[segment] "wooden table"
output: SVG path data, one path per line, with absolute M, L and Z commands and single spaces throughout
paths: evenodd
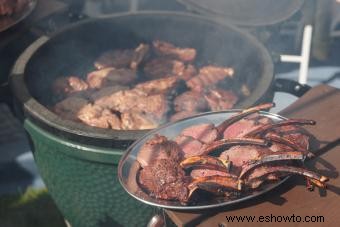
M 177 226 L 219 226 L 223 227 L 242 226 L 334 226 L 340 226 L 340 179 L 339 175 L 340 165 L 340 90 L 326 85 L 320 85 L 312 89 L 290 106 L 280 113 L 281 115 L 292 118 L 303 118 L 317 120 L 317 125 L 306 128 L 314 134 L 320 143 L 312 146 L 312 150 L 318 150 L 320 156 L 317 158 L 308 162 L 306 166 L 330 178 L 327 190 L 316 189 L 312 192 L 307 191 L 303 177 L 296 176 L 292 177 L 286 182 L 278 188 L 271 191 L 260 197 L 233 206 L 220 209 L 191 212 L 182 212 L 167 210 L 165 211 Z M 303 218 L 306 216 L 324 216 L 324 223 L 289 222 L 275 222 L 270 223 L 260 222 L 228 222 L 225 216 L 236 216 L 252 215 L 257 217 L 270 215 L 283 216 L 299 215 Z

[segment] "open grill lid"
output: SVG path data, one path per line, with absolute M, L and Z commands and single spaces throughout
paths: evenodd
M 262 26 L 275 24 L 285 20 L 289 18 L 293 15 L 302 7 L 304 0 L 235 0 L 177 0 L 188 7 L 189 9 L 202 14 L 227 20 L 228 23 L 245 26 Z

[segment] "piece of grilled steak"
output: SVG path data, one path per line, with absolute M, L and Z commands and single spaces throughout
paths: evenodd
M 103 68 L 105 69 L 98 70 L 92 72 L 87 75 L 87 84 L 88 82 L 90 88 L 92 88 L 99 89 L 107 86 L 122 85 L 130 85 L 137 79 L 137 75 L 136 71 L 129 69 L 128 69 Z
M 153 138 L 149 139 L 142 147 L 136 158 L 143 168 L 140 172 L 138 180 L 143 189 L 150 193 L 151 196 L 161 199 L 172 200 L 187 201 L 188 197 L 188 191 L 187 187 L 189 178 L 185 176 L 185 171 L 178 165 L 183 155 L 180 148 L 176 142 L 167 139 L 166 137 L 156 134 Z
M 136 99 L 137 100 L 142 99 L 147 97 L 146 93 L 138 89 L 132 89 L 128 90 L 121 90 L 110 95 L 104 96 L 96 99 L 94 103 L 103 107 L 116 110 L 120 112 L 124 112 L 129 110 L 137 105 Z
M 117 68 L 125 68 L 129 67 L 130 64 L 134 54 L 134 50 L 132 49 L 116 49 L 118 50 L 113 50 L 107 51 L 100 55 L 95 61 L 94 66 L 99 70 L 110 67 Z
M 191 62 L 195 60 L 196 56 L 196 50 L 193 48 L 183 48 L 177 47 L 174 45 L 168 42 L 158 40 L 154 40 L 156 41 L 153 41 L 153 46 L 155 53 L 159 56 L 164 56 L 173 58 L 185 62 Z
M 254 114 L 250 116 L 249 116 L 238 121 L 232 124 L 223 132 L 223 136 L 225 139 L 232 138 L 240 138 L 244 136 L 249 132 L 260 127 L 264 125 L 272 122 L 272 120 L 266 117 L 261 117 L 260 118 L 258 114 Z
M 180 82 L 178 78 L 174 76 L 172 76 L 170 77 L 164 78 L 147 81 L 143 83 L 139 83 L 139 84 L 135 86 L 135 89 L 138 89 L 144 92 L 149 95 L 162 93 L 163 94 L 169 94 L 172 92 L 176 92 Z
M 218 135 L 217 129 L 216 129 L 214 124 L 210 123 L 204 123 L 202 124 L 195 125 L 185 128 L 181 133 L 181 135 L 187 136 L 191 136 L 193 138 L 203 142 L 204 143 L 210 143 L 217 139 Z
M 266 136 L 271 138 L 273 139 L 272 135 L 274 134 L 278 136 L 291 142 L 296 145 L 295 150 L 296 148 L 298 149 L 307 150 L 309 149 L 310 139 L 311 135 L 304 129 L 301 127 L 293 125 L 289 125 L 287 126 L 283 126 L 279 128 L 275 129 L 271 132 L 269 132 Z M 283 145 L 279 146 L 280 145 L 276 144 L 275 143 L 276 147 L 272 146 L 271 149 L 273 150 L 277 150 L 282 149 Z M 289 149 L 289 147 L 285 146 L 285 149 Z M 293 149 L 292 146 L 291 149 Z
M 187 202 L 188 198 L 189 192 L 187 185 L 188 185 L 190 178 L 186 177 L 184 171 L 179 165 L 177 161 L 170 159 L 159 159 L 154 163 L 145 167 L 140 171 L 138 180 L 142 188 L 148 192 L 150 196 L 154 197 L 158 199 L 173 200 L 177 200 L 183 202 Z
M 150 79 L 156 79 L 163 78 L 171 76 L 177 76 L 183 74 L 185 67 L 184 63 L 180 61 L 168 58 L 156 58 L 147 62 L 144 67 L 144 72 L 146 77 Z
M 194 65 L 190 64 L 187 64 L 183 71 L 178 72 L 177 76 L 182 79 L 186 81 L 190 80 L 193 77 L 197 75 L 197 70 Z
M 148 96 L 144 97 L 141 97 L 136 100 L 136 106 L 132 108 L 132 110 L 145 113 L 146 114 L 150 114 L 154 116 L 157 121 L 157 122 L 162 123 L 165 121 L 167 113 L 168 113 L 169 109 L 169 103 L 166 96 L 162 94 L 157 94 Z
M 168 112 L 170 108 L 169 106 L 169 102 L 166 95 L 160 94 L 148 95 L 142 91 L 138 89 L 127 90 L 119 91 L 111 95 L 99 98 L 94 102 L 95 104 L 121 113 L 122 121 L 122 129 L 147 129 L 154 128 L 165 121 Z
M 147 44 L 141 43 L 134 51 L 130 64 L 130 68 L 134 70 L 136 70 L 141 63 L 145 62 L 148 57 L 149 57 L 150 53 L 150 46 Z
M 263 148 L 263 147 L 248 145 L 250 146 L 242 146 L 238 145 L 240 146 L 233 146 L 220 154 L 220 158 L 223 160 L 231 160 L 232 162 L 232 168 L 231 172 L 238 176 L 242 168 L 243 164 L 247 163 L 247 162 L 252 160 L 256 160 L 262 155 L 271 153 L 271 151 L 267 148 Z
M 195 112 L 199 112 L 204 111 L 208 109 L 208 104 L 206 100 L 201 92 L 189 91 L 187 91 L 177 96 L 174 100 L 174 105 L 175 111 L 180 112 L 180 111 Z
M 88 100 L 87 100 L 83 98 L 74 96 L 71 96 L 59 102 L 53 107 L 53 111 L 61 117 L 65 119 L 76 121 L 79 121 L 78 116 L 78 112 L 83 108 L 89 103 Z
M 233 77 L 234 71 L 232 68 L 209 65 L 201 68 L 198 75 L 193 77 L 186 82 L 187 86 L 192 90 L 199 92 L 205 91 L 204 90 L 208 87 L 212 87 L 216 85 L 220 82 Z
M 88 104 L 80 110 L 77 114 L 78 119 L 79 119 L 87 125 L 102 128 L 122 129 L 121 125 L 121 121 L 119 117 L 114 113 L 110 110 L 102 107 L 98 105 L 90 104 Z
M 192 156 L 201 155 L 201 149 L 203 145 L 204 144 L 200 141 L 190 136 L 182 135 L 180 135 L 175 138 L 176 143 L 179 145 L 183 152 L 185 158 L 191 157 Z
M 204 96 L 209 106 L 212 111 L 217 111 L 232 109 L 237 102 L 238 98 L 230 89 L 229 91 L 220 89 L 214 89 L 212 88 L 207 91 Z
M 156 160 L 161 159 L 171 159 L 178 162 L 183 158 L 183 154 L 181 150 L 181 149 L 176 142 L 169 140 L 164 136 L 156 134 L 143 145 L 139 152 L 137 156 L 137 160 L 141 165 L 143 168 L 155 162 Z
M 119 85 L 112 85 L 114 86 L 110 86 L 102 88 L 99 90 L 92 93 L 89 98 L 92 102 L 96 102 L 98 100 L 102 99 L 106 99 L 106 97 L 108 97 L 119 91 L 128 90 L 129 88 L 130 87 Z
M 218 135 L 218 133 L 214 125 L 215 124 L 211 124 L 207 123 L 208 124 L 203 124 L 195 125 L 185 128 L 175 139 L 175 140 L 178 144 L 182 150 L 184 154 L 185 159 L 186 158 L 203 154 L 203 150 L 202 149 L 204 144 L 210 143 L 216 139 L 217 139 Z
M 60 77 L 55 80 L 52 86 L 53 94 L 57 95 L 66 96 L 78 92 L 87 90 L 88 88 L 89 87 L 87 83 L 78 77 L 74 76 L 71 76 L 67 77 Z
M 147 44 L 142 43 L 134 49 L 122 49 L 112 50 L 105 52 L 98 57 L 94 64 L 95 67 L 99 70 L 110 67 L 117 68 L 129 68 L 129 67 L 135 71 L 138 67 L 149 55 L 150 46 Z
M 153 114 L 141 112 L 140 110 L 135 111 L 133 110 L 129 110 L 131 111 L 126 111 L 122 113 L 121 114 L 121 121 L 122 129 L 127 130 L 141 130 L 152 129 L 156 128 L 159 124 L 160 119 L 156 118 Z

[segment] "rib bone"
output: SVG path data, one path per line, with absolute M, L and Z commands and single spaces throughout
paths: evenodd
M 242 167 L 242 170 L 239 176 L 240 179 L 243 179 L 249 171 L 259 166 L 273 162 L 279 161 L 292 160 L 299 160 L 303 161 L 305 159 L 305 155 L 300 152 L 275 152 L 273 153 L 268 155 L 268 154 L 263 155 L 262 157 L 260 156 L 258 160 L 251 160 Z
M 247 133 L 245 136 L 246 137 L 258 138 L 259 137 L 270 130 L 272 130 L 279 127 L 290 125 L 315 125 L 316 123 L 316 122 L 312 120 L 298 119 L 287 119 L 289 120 L 285 120 L 278 122 L 274 123 L 266 124 Z
M 202 154 L 205 155 L 209 154 L 209 153 L 218 149 L 223 148 L 230 146 L 241 145 L 253 145 L 264 146 L 268 146 L 268 142 L 264 140 L 260 139 L 246 138 L 238 138 L 240 139 L 234 138 L 236 139 L 222 139 L 217 141 L 211 142 L 213 143 L 203 145 L 201 149 L 202 150 Z
M 273 173 L 286 173 L 293 174 L 302 175 L 308 178 L 312 183 L 321 188 L 325 188 L 326 186 L 325 181 L 326 183 L 329 179 L 326 177 L 314 172 L 307 170 L 303 168 L 298 167 L 288 166 L 284 165 L 286 166 L 268 166 L 268 168 L 266 172 L 261 176 L 264 176 Z
M 242 181 L 239 180 L 232 177 L 218 176 L 209 176 L 207 177 L 203 177 L 194 179 L 192 183 L 188 186 L 189 190 L 190 190 L 189 195 L 192 195 L 193 191 L 200 189 L 216 194 L 220 194 L 222 190 L 220 189 L 225 189 L 233 191 L 240 191 L 242 188 Z
M 200 168 L 205 168 L 218 170 L 226 172 L 228 172 L 228 169 L 229 161 L 225 161 L 218 158 L 211 156 L 201 155 L 199 156 L 194 156 L 187 158 L 180 163 L 180 166 L 185 169 L 193 167 Z
M 273 103 L 266 103 L 257 106 L 246 109 L 239 113 L 231 117 L 223 122 L 219 125 L 218 124 L 217 129 L 220 135 L 223 135 L 223 133 L 226 129 L 228 127 L 234 123 L 244 118 L 245 117 L 257 112 L 260 112 L 258 111 L 269 109 L 275 106 L 275 104 Z
M 276 135 L 278 134 L 272 134 L 272 133 L 265 136 L 265 139 L 269 139 L 271 141 L 285 145 L 292 148 L 293 150 L 302 152 L 302 153 L 306 155 L 306 157 L 311 158 L 315 157 L 315 155 L 311 152 L 297 145 L 297 144 L 290 140 L 281 136 Z

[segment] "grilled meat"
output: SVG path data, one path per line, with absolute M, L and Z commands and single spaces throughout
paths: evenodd
M 168 141 L 166 137 L 157 135 L 145 143 L 140 151 L 140 155 L 145 158 L 136 157 L 142 167 L 138 180 L 144 189 L 156 198 L 184 202 L 190 201 L 192 194 L 198 189 L 206 191 L 221 196 L 227 196 L 231 198 L 244 190 L 253 190 L 258 188 L 263 184 L 269 181 L 278 180 L 282 177 L 292 174 L 304 175 L 309 183 L 325 189 L 328 178 L 296 165 L 293 160 L 302 162 L 310 153 L 308 149 L 309 145 L 308 135 L 296 125 L 312 125 L 316 122 L 305 120 L 287 120 L 274 123 L 268 118 L 260 116 L 255 112 L 274 106 L 271 104 L 264 104 L 242 111 L 216 126 L 212 124 L 199 124 L 184 129 L 173 141 Z M 212 152 L 222 149 L 219 157 L 212 156 Z
M 259 115 L 255 114 L 252 115 L 246 118 L 240 120 L 230 125 L 223 133 L 223 138 L 229 139 L 227 138 L 243 137 L 249 132 L 266 124 L 271 122 L 273 121 L 266 117 L 259 117 Z
M 95 62 L 94 65 L 98 70 L 111 67 L 116 68 L 126 68 L 130 67 L 132 70 L 136 70 L 138 67 L 149 55 L 150 46 L 147 44 L 142 43 L 134 49 L 123 49 L 113 50 L 105 52 L 101 55 L 98 58 Z
M 178 162 L 182 159 L 183 155 L 181 151 L 181 149 L 176 142 L 169 140 L 164 136 L 163 136 L 156 134 L 143 145 L 137 156 L 137 159 L 143 168 L 149 165 L 154 163 L 158 160 L 163 159 L 171 159 L 177 162 Z
M 297 119 L 287 119 L 289 120 L 285 120 L 275 123 L 271 123 L 262 125 L 259 127 L 255 129 L 253 129 L 244 136 L 247 137 L 260 137 L 267 132 L 272 130 L 276 128 L 281 128 L 284 126 L 304 125 L 315 125 L 315 121 L 311 120 Z M 297 130 L 296 126 L 294 127 L 288 127 L 290 128 L 283 130 L 286 131 L 291 131 L 296 132 Z
M 97 60 L 95 61 L 94 66 L 99 70 L 106 68 L 112 67 L 115 68 L 126 68 L 131 65 L 130 64 L 135 52 L 131 49 L 125 49 L 121 50 L 113 50 L 105 52 L 99 56 Z
M 234 72 L 232 68 L 228 68 L 215 66 L 209 65 L 211 66 L 206 66 L 201 68 L 198 75 L 193 77 L 187 81 L 187 86 L 191 89 L 195 91 L 200 92 L 204 91 L 205 88 L 213 86 L 224 80 L 233 76 Z
M 116 110 L 120 112 L 124 112 L 129 110 L 137 105 L 137 100 L 146 98 L 147 94 L 144 92 L 138 89 L 132 89 L 128 90 L 122 90 L 114 93 L 110 95 L 101 97 L 96 99 L 94 103 L 103 107 Z
M 183 75 L 185 70 L 185 66 L 183 62 L 180 61 L 167 58 L 155 58 L 145 64 L 144 71 L 146 77 L 150 79 L 157 79 L 166 77 L 171 76 L 178 76 Z
M 321 188 L 326 188 L 326 183 L 329 179 L 326 177 L 316 173 L 308 170 L 304 168 L 297 167 L 284 165 L 280 165 L 276 166 L 262 166 L 253 170 L 250 174 L 246 179 L 245 184 L 249 187 L 253 189 L 259 187 L 264 181 L 265 180 L 272 178 L 277 179 L 277 175 L 282 175 L 286 176 L 288 174 L 292 174 L 305 176 L 308 180 L 312 181 L 315 185 Z
M 141 116 L 145 116 L 145 122 L 143 123 L 149 122 L 148 124 L 144 124 L 139 127 L 145 129 L 146 125 L 150 125 L 156 126 L 165 120 L 167 112 L 169 111 L 169 104 L 167 99 L 164 94 L 157 94 L 148 96 L 147 94 L 137 89 L 119 91 L 109 96 L 105 96 L 96 100 L 95 103 L 100 106 L 111 109 L 121 112 L 124 119 L 123 123 L 124 127 L 122 128 L 134 129 L 138 129 L 139 125 L 134 123 L 138 122 L 142 122 Z M 149 127 L 146 128 L 150 129 Z
M 177 96 L 174 101 L 174 105 L 175 111 L 199 112 L 207 110 L 208 106 L 208 104 L 202 93 L 193 91 L 187 91 Z
M 119 91 L 109 96 L 105 96 L 96 100 L 95 103 L 96 104 L 106 108 L 112 109 L 118 111 L 122 113 L 133 110 L 133 111 L 138 112 L 145 113 L 145 115 L 152 114 L 159 123 L 165 120 L 166 115 L 169 110 L 169 104 L 167 99 L 165 95 L 163 94 L 148 95 L 138 89 L 129 90 Z
M 212 111 L 218 111 L 230 109 L 237 103 L 238 99 L 238 98 L 232 91 L 228 91 L 220 89 L 211 89 L 207 91 L 207 92 L 204 96 L 209 106 Z
M 214 125 L 215 124 L 211 124 L 207 123 L 206 124 L 202 124 L 191 126 L 185 129 L 181 132 L 181 135 L 188 136 L 189 136 L 202 142 L 206 144 L 210 143 L 216 140 L 218 136 L 218 133 Z
M 232 168 L 237 174 L 238 175 L 239 174 L 244 163 L 246 163 L 251 160 L 256 160 L 262 155 L 266 154 L 270 154 L 271 152 L 269 149 L 257 146 L 253 146 L 249 145 L 247 146 L 243 146 L 237 145 L 239 146 L 234 146 L 225 151 L 221 153 L 220 158 L 220 159 L 225 160 L 231 160 L 232 162 L 233 168 Z
M 170 76 L 177 76 L 181 79 L 186 80 L 188 80 L 197 74 L 197 71 L 194 65 L 191 64 L 185 65 L 182 61 L 165 57 L 161 57 L 159 58 L 155 58 L 146 63 L 144 68 L 144 72 L 147 78 L 151 79 L 155 79 L 162 78 Z
M 131 111 L 126 111 L 121 114 L 122 125 L 122 129 L 127 130 L 140 130 L 151 129 L 156 128 L 159 124 L 159 119 L 158 119 L 151 114 L 149 113 L 142 113 L 144 112 L 129 110 Z
M 61 95 L 61 96 L 73 94 L 77 92 L 83 91 L 88 89 L 88 84 L 84 81 L 78 77 L 74 76 L 71 76 L 67 77 L 61 77 L 57 78 L 53 84 L 52 90 L 55 95 Z
M 188 177 L 186 176 L 184 171 L 175 160 L 169 159 L 159 159 L 152 165 L 147 166 L 140 171 L 139 177 L 139 181 L 140 185 L 154 197 L 159 199 L 172 200 L 177 200 L 185 203 L 188 199 L 189 191 L 187 186 L 188 184 Z
M 138 84 L 135 88 L 141 90 L 149 95 L 156 94 L 160 94 L 158 93 L 164 94 L 168 94 L 168 93 L 176 91 L 177 88 L 179 84 L 179 81 L 177 77 L 171 76 L 173 77 L 169 77 L 160 79 L 152 80 L 142 83 Z
M 184 70 L 178 72 L 177 76 L 182 79 L 186 81 L 190 80 L 193 77 L 197 75 L 197 70 L 194 65 L 188 64 L 190 65 L 186 65 L 186 68 L 185 66 Z
M 130 68 L 134 70 L 136 70 L 140 64 L 146 60 L 150 53 L 149 54 L 150 46 L 147 44 L 145 44 L 141 43 L 134 51 L 130 64 Z
M 104 128 L 121 129 L 121 125 L 120 120 L 116 115 L 109 110 L 96 105 L 91 104 L 86 100 L 79 97 L 73 96 L 67 98 L 60 102 L 55 105 L 54 110 L 57 114 L 61 116 L 62 118 L 85 123 L 88 125 L 96 127 Z
M 232 138 L 230 139 L 224 139 L 216 140 L 212 142 L 205 144 L 201 149 L 201 153 L 202 155 L 206 155 L 211 153 L 215 151 L 218 151 L 222 149 L 226 149 L 228 147 L 239 145 L 243 145 L 243 146 L 247 145 L 264 146 L 268 146 L 268 142 L 267 141 L 262 139 L 246 138 Z
M 129 88 L 130 87 L 119 85 L 113 85 L 115 86 L 111 86 L 105 87 L 99 90 L 92 93 L 89 98 L 94 102 L 103 98 L 104 100 L 107 96 L 108 97 L 119 91 L 128 90 Z
M 153 196 L 157 198 L 171 200 L 187 201 L 188 197 L 188 191 L 187 186 L 188 180 L 183 169 L 179 166 L 179 162 L 182 158 L 181 148 L 173 141 L 167 140 L 167 138 L 159 135 L 155 135 L 143 145 L 137 157 L 137 159 L 143 168 L 140 172 L 139 177 L 139 184 Z
M 162 56 L 173 57 L 171 58 L 177 59 L 184 62 L 191 62 L 195 60 L 196 54 L 196 50 L 193 48 L 181 48 L 177 47 L 170 43 L 162 41 L 157 40 L 153 42 L 153 47 L 157 55 Z
M 134 82 L 137 78 L 137 74 L 134 70 L 126 69 L 105 68 L 100 70 L 94 71 L 92 72 L 87 75 L 87 81 L 90 87 L 98 89 L 106 86 L 121 85 L 129 85 Z
M 201 149 L 203 145 L 204 144 L 200 141 L 190 136 L 180 135 L 175 138 L 176 143 L 179 145 L 182 150 L 184 154 L 184 157 L 187 158 L 193 156 L 200 155 L 201 153 Z
M 118 49 L 105 52 L 97 58 L 94 64 L 97 70 L 87 74 L 86 81 L 74 76 L 58 78 L 52 86 L 56 100 L 70 96 L 82 98 L 90 101 L 83 106 L 87 106 L 81 112 L 79 120 L 78 111 L 61 111 L 60 106 L 67 104 L 70 100 L 60 104 L 55 109 L 66 117 L 95 127 L 122 129 L 149 129 L 169 120 L 181 119 L 203 111 L 224 109 L 229 108 L 237 102 L 237 98 L 233 96 L 233 92 L 222 90 L 217 88 L 221 81 L 232 76 L 233 72 L 231 68 L 220 67 L 211 65 L 203 67 L 198 71 L 193 62 L 196 57 L 196 50 L 192 48 L 185 48 L 177 47 L 170 43 L 157 40 L 150 45 L 142 43 L 133 49 Z M 170 112 L 173 116 L 167 116 Z
M 232 68 L 228 67 L 222 67 L 211 65 L 207 65 L 209 66 L 205 66 L 201 68 L 200 67 L 199 74 L 201 75 L 205 75 L 208 77 L 216 77 L 220 78 L 227 77 L 231 77 L 234 75 L 234 71 Z
M 145 97 L 140 97 L 140 98 L 136 100 L 137 104 L 133 109 L 136 110 L 136 109 L 147 114 L 153 114 L 159 122 L 159 123 L 163 123 L 167 114 L 169 110 L 169 103 L 165 95 L 161 94 L 154 94 L 156 95 L 152 95 Z
M 78 116 L 77 117 L 78 112 L 88 104 L 88 100 L 79 97 L 71 96 L 72 97 L 68 97 L 55 105 L 53 109 L 55 113 L 62 117 L 62 118 L 70 120 L 79 121 Z
M 84 107 L 78 112 L 77 116 L 80 120 L 88 125 L 101 128 L 104 128 L 121 129 L 121 121 L 119 117 L 114 113 L 107 109 L 101 107 L 101 106 L 90 104 L 89 104 Z
M 235 115 L 226 120 L 216 127 L 219 132 L 220 135 L 223 135 L 224 131 L 230 126 L 236 122 L 237 122 L 250 115 L 258 112 L 262 110 L 270 109 L 272 107 L 276 105 L 273 103 L 266 103 L 250 108 L 246 109 Z

